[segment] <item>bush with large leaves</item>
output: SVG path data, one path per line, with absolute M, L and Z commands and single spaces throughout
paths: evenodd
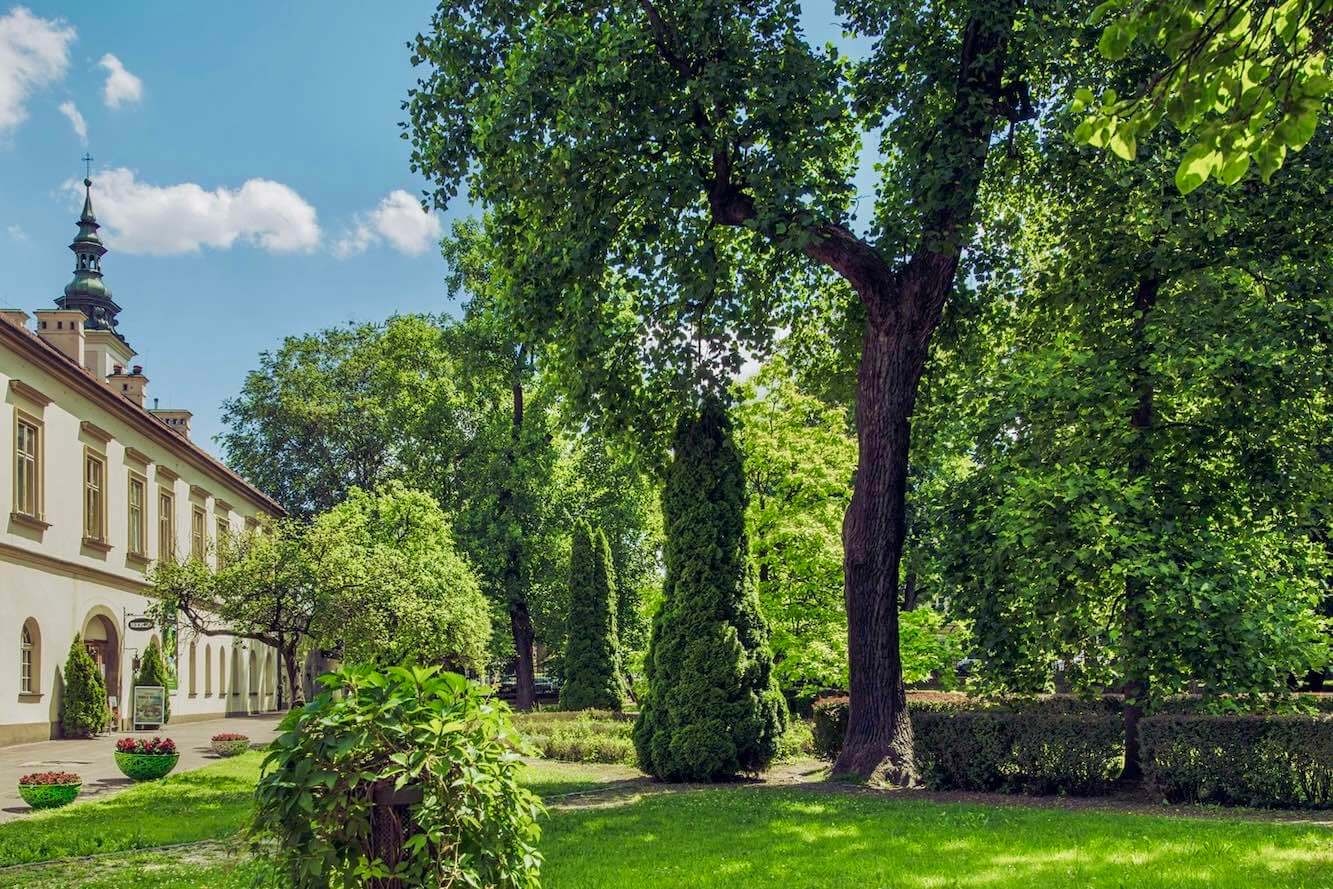
M 503 705 L 483 698 L 478 687 L 460 676 L 433 668 L 393 667 L 383 672 L 356 666 L 320 678 L 325 690 L 306 706 L 289 714 L 265 762 L 256 793 L 256 834 L 268 838 L 288 885 L 300 889 L 338 885 L 422 887 L 481 886 L 514 889 L 537 888 L 541 857 L 537 850 L 539 801 L 517 781 L 521 763 L 513 750 L 517 742 Z

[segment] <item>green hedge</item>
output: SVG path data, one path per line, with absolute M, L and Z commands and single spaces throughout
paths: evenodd
M 1161 715 L 1144 718 L 1140 727 L 1146 783 L 1159 795 L 1170 802 L 1208 802 L 1266 807 L 1333 808 L 1333 716 L 1269 715 L 1227 716 L 1189 715 Z

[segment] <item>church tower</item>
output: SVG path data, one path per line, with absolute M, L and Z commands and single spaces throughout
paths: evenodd
M 58 307 L 66 310 L 79 309 L 88 318 L 84 326 L 87 331 L 99 330 L 109 331 L 124 342 L 124 338 L 118 333 L 116 317 L 120 310 L 103 278 L 102 259 L 107 251 L 98 234 L 99 226 L 93 210 L 91 195 L 91 178 L 84 178 L 85 200 L 78 224 L 78 231 L 69 248 L 75 255 L 74 278 L 65 286 L 63 295 L 55 300 Z

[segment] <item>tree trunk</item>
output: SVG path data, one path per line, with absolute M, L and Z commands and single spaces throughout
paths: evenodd
M 843 530 L 846 608 L 848 615 L 850 695 L 847 735 L 833 771 L 896 785 L 909 785 L 915 781 L 911 726 L 907 711 L 898 638 L 898 577 L 906 530 L 905 511 L 911 414 L 925 357 L 924 343 L 913 343 L 899 325 L 866 323 L 857 393 L 858 468 Z
M 509 611 L 512 631 L 516 652 L 516 709 L 523 711 L 532 709 L 535 703 L 533 648 L 534 635 L 530 615 L 525 601 L 511 601 Z
M 282 666 L 286 674 L 287 694 L 286 702 L 283 700 L 282 689 L 282 683 L 278 684 L 279 694 L 277 705 L 278 710 L 284 709 L 284 703 L 288 703 L 293 709 L 301 698 L 301 678 L 298 671 L 297 662 L 297 645 L 293 642 L 280 653 Z
M 1126 577 L 1124 619 L 1124 649 L 1125 669 L 1123 721 L 1125 762 L 1122 781 L 1138 781 L 1142 775 L 1138 726 L 1150 688 L 1144 665 L 1146 654 L 1143 639 L 1147 585 L 1144 578 L 1131 574 Z M 1153 422 L 1154 389 L 1148 365 L 1153 350 L 1146 336 L 1147 320 L 1157 301 L 1159 282 L 1155 276 L 1140 278 L 1134 300 L 1135 317 L 1130 331 L 1134 358 L 1130 381 L 1136 399 L 1128 422 L 1134 433 L 1127 469 L 1129 483 L 1147 478 L 1151 468 L 1151 443 L 1149 435 Z

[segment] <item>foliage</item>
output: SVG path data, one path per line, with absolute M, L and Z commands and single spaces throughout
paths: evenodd
M 60 704 L 62 728 L 66 737 L 91 737 L 103 731 L 108 725 L 110 717 L 104 680 L 77 632 L 72 642 L 64 670 L 64 689 Z
M 116 751 L 120 753 L 142 755 L 171 756 L 177 754 L 177 749 L 173 740 L 169 738 L 164 739 L 158 736 L 150 738 L 127 737 L 119 739 L 116 744 Z
M 515 715 L 514 721 L 525 742 L 547 759 L 570 762 L 635 764 L 635 754 L 632 737 L 634 718 L 615 711 L 580 710 L 576 711 L 541 711 Z
M 60 771 L 44 771 L 21 776 L 18 781 L 18 785 L 26 785 L 30 786 L 80 784 L 83 779 L 76 773 Z
M 267 758 L 256 792 L 256 830 L 276 841 L 272 851 L 291 887 L 316 887 L 397 877 L 407 886 L 471 885 L 501 887 L 536 887 L 541 856 L 536 849 L 540 803 L 518 783 L 519 758 L 509 749 L 514 737 L 503 707 L 486 700 L 475 686 L 461 676 L 431 668 L 392 667 L 381 673 L 367 667 L 350 667 L 320 678 L 326 689 L 304 707 L 289 714 Z M 419 788 L 423 797 L 400 814 L 404 838 L 400 859 L 392 869 L 376 852 L 376 818 L 394 817 L 371 802 L 376 790 Z
M 616 583 L 607 539 L 600 529 L 595 530 L 585 521 L 580 521 L 574 528 L 569 571 L 569 616 L 565 627 L 568 635 L 563 662 L 563 684 L 560 691 L 561 707 L 572 710 L 599 709 L 616 711 L 623 708 L 625 693 L 616 626 L 617 606 Z
M 311 533 L 338 540 L 348 549 L 344 564 L 356 565 L 367 579 L 328 601 L 312 628 L 313 641 L 323 649 L 338 649 L 346 662 L 381 664 L 407 662 L 444 665 L 458 671 L 479 671 L 484 668 L 491 629 L 489 605 L 483 596 L 473 569 L 457 550 L 448 517 L 429 494 L 405 488 L 400 482 L 390 482 L 371 493 L 353 487 L 341 504 L 316 517 Z
M 666 477 L 662 509 L 666 527 L 666 578 L 663 605 L 655 618 L 646 664 L 648 688 L 633 735 L 640 768 L 664 780 L 715 780 L 764 769 L 774 756 L 786 722 L 786 708 L 772 674 L 767 630 L 753 585 L 745 527 L 746 494 L 741 457 L 732 440 L 730 419 L 720 402 L 709 399 L 698 413 L 681 417 L 673 444 L 673 460 Z
M 1171 802 L 1205 802 L 1252 806 L 1316 808 L 1333 807 L 1333 715 L 1245 715 L 1239 716 L 1165 715 L 1148 717 L 1140 723 L 1146 782 L 1155 794 Z
M 1333 3 L 1320 0 L 1106 0 L 1093 12 L 1092 23 L 1105 23 L 1098 46 L 1104 58 L 1123 61 L 1138 42 L 1161 62 L 1142 93 L 1122 98 L 1111 88 L 1095 99 L 1090 89 L 1080 89 L 1073 110 L 1091 112 L 1075 132 L 1075 138 L 1131 160 L 1137 155 L 1137 143 L 1155 129 L 1164 117 L 1192 137 L 1175 174 L 1176 187 L 1187 194 L 1214 177 L 1225 186 L 1238 182 L 1255 162 L 1266 184 L 1283 163 L 1289 150 L 1298 151 L 1311 140 L 1330 88 L 1329 36 L 1333 29 Z
M 808 698 L 822 689 L 847 687 L 847 637 L 843 587 L 841 526 L 850 496 L 850 480 L 856 464 L 856 445 L 843 409 L 830 406 L 802 390 L 784 359 L 776 358 L 765 364 L 756 376 L 739 388 L 736 442 L 743 456 L 748 499 L 746 521 L 763 613 L 771 626 L 775 676 L 789 700 Z
M 169 677 L 162 651 L 161 645 L 155 635 L 150 640 L 140 659 L 139 669 L 134 679 L 134 686 L 155 686 L 164 689 L 163 723 L 170 721 L 170 710 Z
M 909 684 L 922 683 L 935 678 L 944 689 L 952 689 L 957 683 L 956 667 L 965 654 L 969 653 L 970 635 L 964 626 L 948 620 L 941 612 L 929 607 L 919 607 L 902 613 L 900 617 L 900 642 L 904 681 Z

